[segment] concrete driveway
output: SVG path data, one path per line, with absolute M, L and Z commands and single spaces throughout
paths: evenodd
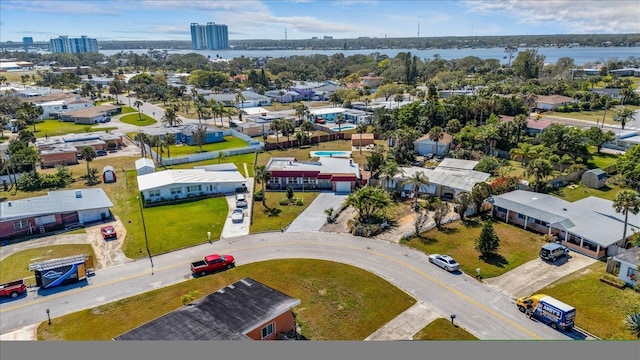
M 319 194 L 313 202 L 289 225 L 286 231 L 289 232 L 302 232 L 319 231 L 326 222 L 327 216 L 324 211 L 329 208 L 339 209 L 346 199 L 348 195 L 337 195 L 332 192 L 324 192 Z
M 570 252 L 569 257 L 562 258 L 553 263 L 546 262 L 538 258 L 522 265 L 500 276 L 493 278 L 484 280 L 484 282 L 493 288 L 505 294 L 514 298 L 531 295 L 538 290 L 570 274 L 580 270 L 596 262 L 597 260 L 575 252 Z
M 226 220 L 220 238 L 228 238 L 247 235 L 249 234 L 250 224 L 250 219 L 253 203 L 251 197 L 253 193 L 254 183 L 254 178 L 247 178 L 246 180 L 247 192 L 244 193 L 248 203 L 247 207 L 242 208 L 244 212 L 244 218 L 242 223 L 234 223 L 231 218 L 231 213 L 236 207 L 235 194 L 226 196 L 227 203 L 229 208 Z

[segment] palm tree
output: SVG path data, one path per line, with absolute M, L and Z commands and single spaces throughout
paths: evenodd
M 534 176 L 536 183 L 535 187 L 535 191 L 538 192 L 539 186 L 541 181 L 543 180 L 552 173 L 553 169 L 550 162 L 545 159 L 534 159 L 527 167 L 527 174 L 530 176 Z
M 538 154 L 535 148 L 532 144 L 525 142 L 519 143 L 517 148 L 514 148 L 510 150 L 511 159 L 515 160 L 520 159 L 523 166 L 531 159 L 536 158 Z
M 276 143 L 279 144 L 279 130 L 280 132 L 282 126 L 282 122 L 287 120 L 281 119 L 276 119 L 272 121 L 270 125 L 270 130 L 274 132 L 276 136 Z
M 287 121 L 283 121 L 281 124 L 280 131 L 282 135 L 287 137 L 287 141 L 290 141 L 290 135 L 294 134 L 295 129 L 294 125 L 291 122 Z
M 246 99 L 243 94 L 242 91 L 237 91 L 235 99 L 236 103 L 240 103 L 241 105 L 241 109 L 243 109 L 243 106 L 244 102 Z
M 356 127 L 356 131 L 359 135 L 359 140 L 360 142 L 359 147 L 359 151 L 361 155 L 362 153 L 362 140 L 363 134 L 367 131 L 368 127 L 368 125 L 363 122 L 360 122 Z
M 302 118 L 306 113 L 308 109 L 304 104 L 300 104 L 295 107 L 295 112 L 296 116 L 298 116 L 299 121 L 302 121 Z
M 306 132 L 308 136 L 314 129 L 314 127 L 313 125 L 310 121 L 306 120 L 301 124 L 300 128 L 301 130 Z
M 395 160 L 387 158 L 386 164 L 383 167 L 380 172 L 380 177 L 382 181 L 380 185 L 384 184 L 383 188 L 388 189 L 390 183 L 396 175 L 404 173 L 403 171 Z
M 261 184 L 262 190 L 262 203 L 263 207 L 268 208 L 266 204 L 266 192 L 265 194 L 266 185 L 270 180 L 271 179 L 271 175 L 269 171 L 267 171 L 265 165 L 260 165 L 262 166 L 257 166 L 255 169 L 255 178 L 257 182 Z
M 341 132 L 341 124 L 345 122 L 345 117 L 343 113 L 338 113 L 336 117 L 335 122 L 338 126 L 339 132 Z
M 227 152 L 223 151 L 219 151 L 218 153 L 217 160 L 218 158 L 218 163 L 220 163 L 225 159 L 227 158 L 228 154 Z
M 175 134 L 167 132 L 164 136 L 164 140 L 166 144 L 168 153 L 167 157 L 170 158 L 170 150 L 171 146 L 176 144 L 177 138 Z
M 414 208 L 417 208 L 418 196 L 420 189 L 424 186 L 429 186 L 429 178 L 421 171 L 414 173 L 413 175 L 403 182 L 403 185 L 410 184 L 414 195 Z
M 439 126 L 434 126 L 429 132 L 429 138 L 430 140 L 435 142 L 436 143 L 435 152 L 436 155 L 439 155 L 438 150 L 438 142 L 444 138 L 444 133 L 443 129 Z
M 635 312 L 626 316 L 625 321 L 626 326 L 633 334 L 637 336 L 638 339 L 640 339 L 640 312 Z
M 97 154 L 94 148 L 90 146 L 85 146 L 81 151 L 81 158 L 86 161 L 87 172 L 87 176 L 89 183 L 93 182 L 93 178 L 92 174 L 90 170 L 90 163 L 96 156 L 97 158 Z
M 619 192 L 616 196 L 614 200 L 612 205 L 616 212 L 624 214 L 625 218 L 623 234 L 623 241 L 626 240 L 628 217 L 629 213 L 636 215 L 640 210 L 640 199 L 637 192 L 629 189 L 626 189 Z
M 624 129 L 626 124 L 634 119 L 634 111 L 629 108 L 623 106 L 618 109 L 615 114 L 613 120 L 617 122 L 621 122 L 621 125 L 623 131 Z
M 141 100 L 136 100 L 133 105 L 138 109 L 139 119 L 140 122 L 141 120 L 141 111 L 140 109 L 142 105 L 143 107 L 143 102 L 139 101 Z
M 168 107 L 165 111 L 165 113 L 163 117 L 162 118 L 162 123 L 164 126 L 173 127 L 182 124 L 182 120 L 178 118 L 178 117 L 175 111 L 172 107 Z

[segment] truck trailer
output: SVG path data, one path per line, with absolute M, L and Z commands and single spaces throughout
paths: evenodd
M 573 328 L 576 312 L 575 308 L 552 297 L 544 294 L 538 294 L 528 297 L 522 297 L 517 300 L 518 309 L 525 314 L 529 308 L 531 315 L 537 319 L 549 325 L 555 329 L 559 328 L 563 330 L 569 331 Z
M 34 272 L 36 280 L 36 285 L 42 289 L 46 289 L 61 285 L 73 284 L 82 280 L 86 279 L 87 275 L 94 267 L 92 257 L 83 254 L 62 258 L 52 259 L 40 262 L 32 263 L 29 265 L 29 269 Z

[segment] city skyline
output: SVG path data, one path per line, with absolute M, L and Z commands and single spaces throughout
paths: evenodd
M 246 0 L 241 1 L 107 0 L 50 1 L 38 0 L 3 0 L 0 4 L 0 41 L 21 42 L 23 37 L 30 37 L 39 42 L 62 36 L 76 37 L 86 35 L 99 41 L 120 40 L 190 40 L 190 24 L 213 22 L 228 25 L 229 40 L 256 39 L 286 39 L 293 40 L 329 36 L 335 39 L 365 37 L 389 38 L 459 36 L 481 36 L 640 33 L 640 8 L 635 0 L 602 1 L 586 0 L 578 3 L 570 0 L 545 1 L 515 0 L 496 1 L 492 0 L 418 1 L 360 0 L 328 1 L 296 0 L 268 1 Z

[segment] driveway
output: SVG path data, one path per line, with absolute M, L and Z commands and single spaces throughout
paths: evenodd
M 326 222 L 327 216 L 324 211 L 329 208 L 339 209 L 347 198 L 347 195 L 337 195 L 332 192 L 324 192 L 319 194 L 313 202 L 289 225 L 286 231 L 298 233 L 302 232 L 319 231 Z
M 251 198 L 253 193 L 254 183 L 254 178 L 247 177 L 246 180 L 247 192 L 244 193 L 248 203 L 247 207 L 242 208 L 244 213 L 244 218 L 242 223 L 234 223 L 231 218 L 231 213 L 236 207 L 235 194 L 226 196 L 226 198 L 228 205 L 228 212 L 224 227 L 221 233 L 221 239 L 247 235 L 249 234 L 250 224 L 250 219 L 253 203 Z
M 534 292 L 570 274 L 580 270 L 596 262 L 597 260 L 575 252 L 571 252 L 569 256 L 558 260 L 554 263 L 545 262 L 539 258 L 528 262 L 500 276 L 482 281 L 493 288 L 504 293 L 506 295 L 517 298 L 530 295 Z

